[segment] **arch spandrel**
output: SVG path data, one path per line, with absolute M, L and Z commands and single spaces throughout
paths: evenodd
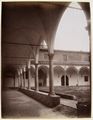
M 68 74 L 72 74 L 76 73 L 77 74 L 78 73 L 78 69 L 76 67 L 72 66 L 73 67 L 68 67 L 66 70 L 67 75 Z
M 38 70 L 41 70 L 39 69 L 43 70 L 43 72 L 48 74 L 49 70 L 50 69 L 46 66 L 42 65 L 40 66 L 39 66 Z
M 83 75 L 81 74 L 87 74 L 87 76 L 90 72 L 90 69 L 86 67 L 81 67 L 79 71 L 79 74 Z
M 65 69 L 63 67 L 59 66 L 54 66 L 53 69 L 56 70 L 64 71 L 65 73 Z
M 53 66 L 54 71 L 54 75 L 58 74 L 56 75 L 60 76 L 62 75 L 65 74 L 65 69 L 63 67 L 59 66 L 55 66 L 54 68 Z

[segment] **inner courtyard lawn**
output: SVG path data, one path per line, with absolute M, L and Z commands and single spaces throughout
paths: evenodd
M 91 99 L 91 95 L 90 86 L 55 86 L 54 89 L 55 93 L 58 94 L 63 94 L 72 95 L 76 96 L 77 100 L 77 101 L 82 102 L 90 101 Z M 39 90 L 42 91 L 49 92 L 49 87 L 40 87 Z

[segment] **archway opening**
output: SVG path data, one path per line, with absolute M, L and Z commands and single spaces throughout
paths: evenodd
M 90 85 L 90 72 L 88 68 L 86 67 L 81 67 L 79 71 L 80 79 L 80 85 L 86 86 Z
M 64 13 L 59 23 L 58 28 L 56 34 L 55 40 L 54 49 L 58 50 L 59 48 L 59 50 L 80 51 L 89 51 L 89 40 L 88 31 L 86 29 L 87 24 L 87 20 L 83 10 L 82 10 L 81 6 L 77 3 L 71 3 L 67 8 Z
M 61 77 L 64 75 L 65 71 L 63 67 L 59 66 L 55 66 L 54 69 L 54 86 L 61 86 Z
M 79 85 L 78 76 L 78 71 L 73 65 L 72 67 L 68 67 L 66 71 L 67 74 L 69 78 L 69 86 L 78 86 Z
M 47 85 L 47 74 L 43 69 L 39 69 L 38 73 L 39 77 L 38 75 L 39 81 L 39 87 L 43 87 Z

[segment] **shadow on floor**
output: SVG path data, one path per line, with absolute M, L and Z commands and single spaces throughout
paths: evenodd
M 52 108 L 52 109 L 45 106 L 29 97 L 18 91 L 13 89 L 10 89 L 2 91 L 2 118 L 56 118 L 54 117 L 59 118 L 66 118 L 71 117 L 69 118 L 75 117 L 76 119 L 77 115 L 75 109 L 72 109 L 68 107 L 62 105 L 56 106 L 58 107 Z

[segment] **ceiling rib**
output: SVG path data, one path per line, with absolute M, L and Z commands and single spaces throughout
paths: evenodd
M 37 45 L 24 43 L 16 43 L 12 42 L 14 43 L 10 42 L 3 42 L 3 44 L 16 45 L 21 45 L 34 46 L 48 46 L 46 45 Z

